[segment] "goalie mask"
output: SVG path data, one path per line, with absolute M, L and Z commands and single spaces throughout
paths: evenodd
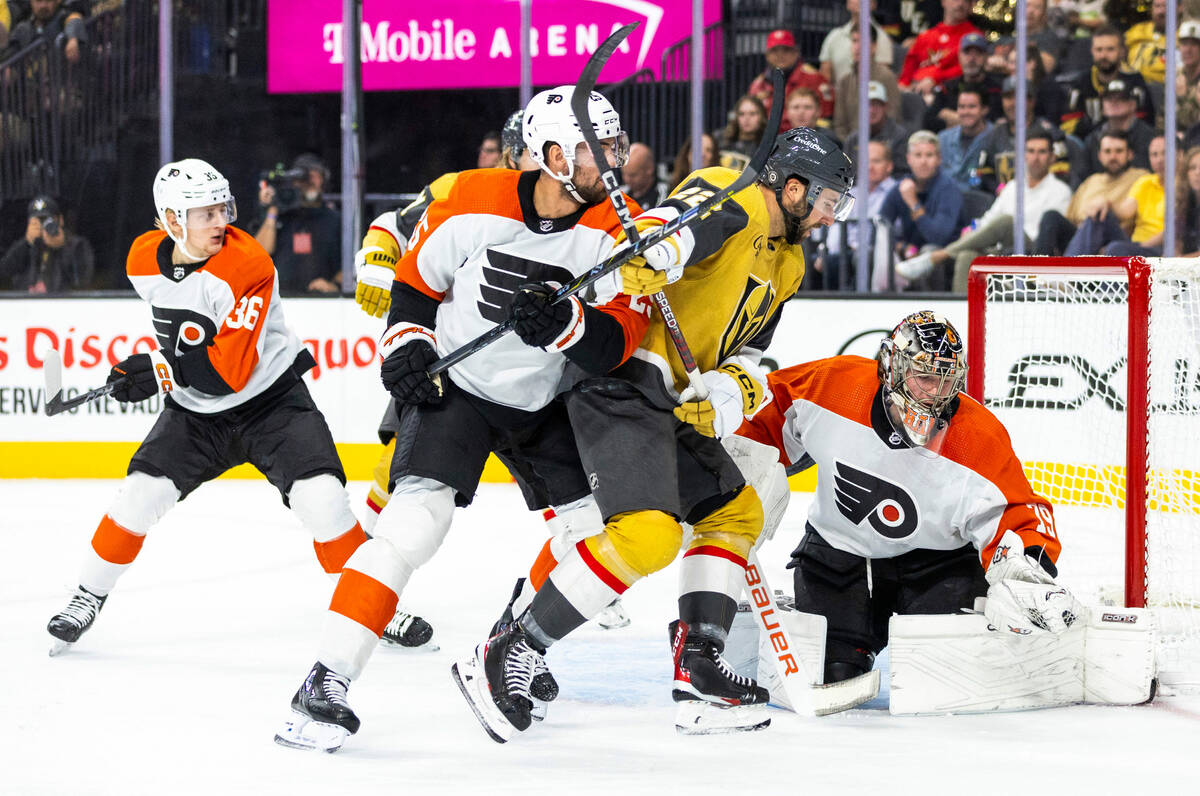
M 565 85 L 536 94 L 525 107 L 522 135 L 531 157 L 543 171 L 562 183 L 571 197 L 582 204 L 588 204 L 580 195 L 572 181 L 577 160 L 585 159 L 591 163 L 591 154 L 584 140 L 579 124 L 570 107 L 575 86 Z M 598 139 L 603 143 L 611 142 L 611 150 L 615 158 L 614 168 L 623 166 L 627 159 L 629 147 L 627 135 L 622 131 L 619 116 L 609 101 L 596 91 L 591 91 L 588 101 L 588 115 L 592 122 Z M 546 160 L 547 145 L 551 143 L 559 144 L 566 160 L 567 170 L 565 174 L 553 172 Z
M 939 450 L 957 403 L 957 396 L 964 387 L 967 369 L 961 338 L 948 320 L 938 313 L 923 310 L 906 316 L 882 342 L 877 358 L 885 411 L 893 429 L 914 446 L 927 449 L 935 453 Z
M 763 169 L 760 182 L 766 187 L 774 190 L 777 201 L 787 224 L 787 239 L 790 244 L 798 243 L 803 233 L 803 223 L 814 207 L 835 221 L 847 220 L 853 207 L 855 198 L 850 193 L 854 179 L 854 166 L 835 140 L 819 130 L 801 127 L 792 129 L 778 136 Z M 801 180 L 807 186 L 804 212 L 800 215 L 793 215 L 784 208 L 782 193 L 788 181 L 793 178 Z
M 208 163 L 198 159 L 185 159 L 165 164 L 161 167 L 154 180 L 153 195 L 158 216 L 166 232 L 179 246 L 183 254 L 195 262 L 205 257 L 194 253 L 187 247 L 188 229 L 200 230 L 231 223 L 237 219 L 236 207 L 227 179 Z M 172 211 L 176 221 L 182 228 L 182 234 L 178 237 L 171 231 L 167 211 Z

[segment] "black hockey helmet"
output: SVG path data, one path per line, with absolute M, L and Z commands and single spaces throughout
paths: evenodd
M 523 108 L 515 111 L 508 117 L 501 131 L 502 147 L 510 150 L 514 160 L 520 157 L 525 148 L 525 143 L 523 137 L 523 117 L 525 112 Z
M 798 226 L 819 199 L 831 202 L 829 213 L 836 220 L 845 220 L 853 207 L 854 199 L 850 192 L 854 182 L 854 166 L 839 144 L 827 134 L 817 129 L 802 127 L 791 129 L 779 135 L 762 171 L 759 182 L 774 190 L 782 210 L 782 190 L 790 178 L 801 179 L 807 186 L 807 209 L 802 216 L 793 216 L 787 213 L 790 233 L 793 226 Z

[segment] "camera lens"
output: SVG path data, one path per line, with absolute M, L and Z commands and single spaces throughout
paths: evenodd
M 42 223 L 43 229 L 48 235 L 55 236 L 59 233 L 59 226 L 56 219 L 53 217 L 42 217 Z

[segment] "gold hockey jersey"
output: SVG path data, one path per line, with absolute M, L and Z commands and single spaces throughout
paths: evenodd
M 800 245 L 789 245 L 783 237 L 768 238 L 770 220 L 765 197 L 756 183 L 733 195 L 691 228 L 695 243 L 680 279 L 664 289 L 679 325 L 701 371 L 711 370 L 732 359 L 748 359 L 756 365 L 775 328 L 784 302 L 799 289 L 805 267 Z M 667 388 L 672 403 L 687 385 L 686 372 L 667 331 L 663 316 L 656 310 L 633 358 L 657 370 L 659 386 Z M 740 173 L 720 166 L 694 171 L 663 203 L 681 212 L 702 202 L 734 182 Z M 614 373 L 649 388 L 647 369 L 632 361 Z M 616 275 L 601 292 L 600 299 L 618 289 Z M 641 217 L 642 222 L 654 215 L 653 209 Z M 644 233 L 653 228 L 638 222 Z

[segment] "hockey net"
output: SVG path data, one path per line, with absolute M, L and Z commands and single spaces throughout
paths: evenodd
M 1200 687 L 1200 259 L 1036 258 L 982 258 L 972 266 L 969 288 L 969 394 L 982 400 L 1004 423 L 1034 489 L 1052 502 L 1063 550 L 1059 579 L 1091 602 L 1153 607 L 1160 626 L 1159 671 L 1162 685 L 1190 692 Z

